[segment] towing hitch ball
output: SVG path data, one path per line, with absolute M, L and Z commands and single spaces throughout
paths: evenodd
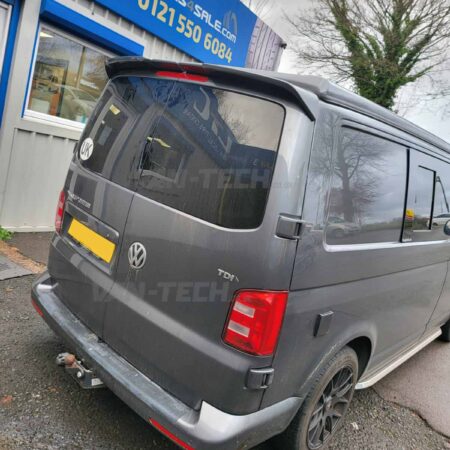
M 97 377 L 93 370 L 91 370 L 85 366 L 83 361 L 77 359 L 75 355 L 68 353 L 60 353 L 56 358 L 56 365 L 66 368 L 65 369 L 79 385 L 82 389 L 95 389 L 104 387 L 104 384 L 101 379 Z
M 62 353 L 57 356 L 56 359 L 56 364 L 63 367 L 66 366 L 71 366 L 76 362 L 76 358 L 75 355 L 65 352 L 67 353 Z

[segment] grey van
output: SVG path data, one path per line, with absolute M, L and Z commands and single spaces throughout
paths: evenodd
M 434 219 L 450 214 L 450 146 L 392 113 L 320 78 L 259 72 L 210 65 L 173 63 L 137 58 L 116 58 L 106 63 L 109 82 L 77 146 L 59 202 L 47 272 L 34 282 L 31 302 L 54 331 L 63 338 L 72 353 L 59 360 L 87 389 L 105 384 L 144 419 L 184 449 L 245 449 L 273 437 L 280 449 L 323 449 L 341 424 L 355 389 L 368 388 L 437 337 L 450 342 L 449 222 Z

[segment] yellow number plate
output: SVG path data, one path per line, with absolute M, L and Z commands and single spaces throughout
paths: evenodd
M 90 251 L 96 256 L 109 264 L 112 259 L 115 249 L 115 244 L 90 229 L 75 219 L 73 219 L 69 228 L 68 233 L 74 240 L 78 242 L 84 247 Z

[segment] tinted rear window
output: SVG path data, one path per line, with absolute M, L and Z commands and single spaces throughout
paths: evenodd
M 86 167 L 124 186 L 136 188 L 141 195 L 212 223 L 229 228 L 256 228 L 262 222 L 284 119 L 284 108 L 277 103 L 244 94 L 187 83 L 136 77 L 123 77 L 111 82 L 81 140 L 91 137 L 94 142 L 94 150 L 89 160 L 80 162 Z
M 134 190 L 139 176 L 139 162 L 143 149 L 143 135 L 155 126 L 173 89 L 175 83 L 147 78 L 128 77 L 130 78 L 120 78 L 109 84 L 85 129 L 80 141 L 80 148 L 86 138 L 91 138 L 94 143 L 94 149 L 89 159 L 80 162 L 84 167 L 99 174 L 108 179 L 123 186 Z

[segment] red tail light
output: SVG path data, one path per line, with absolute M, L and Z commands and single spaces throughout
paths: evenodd
M 65 200 L 66 200 L 64 191 L 61 191 L 58 202 L 55 220 L 55 229 L 58 234 L 59 232 L 60 234 L 62 225 L 65 206 Z
M 157 71 L 155 75 L 160 77 L 171 78 L 179 79 L 184 80 L 200 82 L 206 82 L 208 81 L 208 77 L 202 75 L 185 73 L 186 72 L 164 71 Z
M 226 343 L 243 351 L 249 353 L 262 356 L 271 355 L 275 351 L 285 312 L 288 294 L 286 291 L 269 291 L 243 290 L 237 292 L 233 301 L 232 308 L 225 326 L 223 338 Z
M 196 450 L 188 444 L 183 441 L 168 430 L 160 424 L 160 423 L 153 419 L 149 419 L 149 422 L 157 429 L 175 443 L 182 448 L 186 450 Z

